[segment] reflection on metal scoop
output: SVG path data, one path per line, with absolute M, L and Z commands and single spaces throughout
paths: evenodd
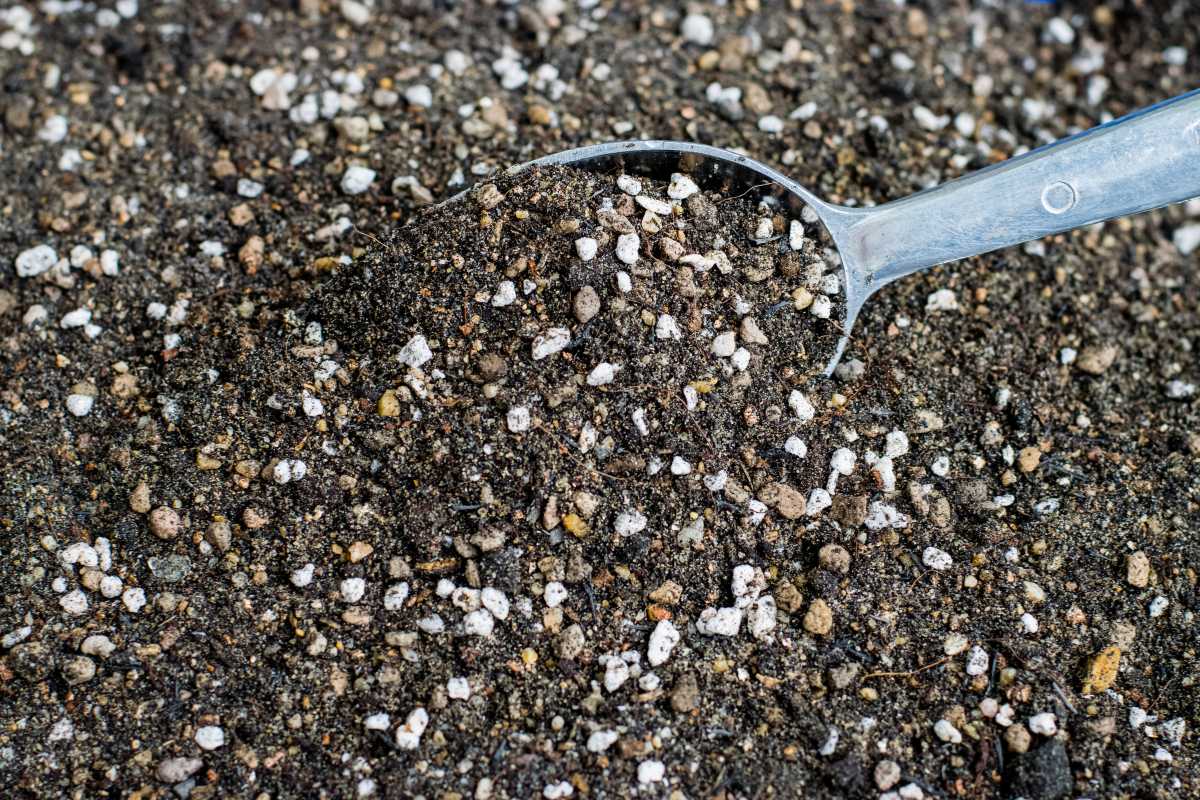
M 632 173 L 665 179 L 675 172 L 690 174 L 701 186 L 737 193 L 753 189 L 775 200 L 798 219 L 802 206 L 812 207 L 829 232 L 841 255 L 846 296 L 843 334 L 825 373 L 830 375 L 840 359 L 857 316 L 870 295 L 888 283 L 925 268 L 1200 196 L 1200 90 L 1196 90 L 901 200 L 868 209 L 830 204 L 775 170 L 742 154 L 701 144 L 653 140 L 616 142 L 563 151 L 522 165 L 517 170 L 540 165 L 562 165 L 594 171 Z

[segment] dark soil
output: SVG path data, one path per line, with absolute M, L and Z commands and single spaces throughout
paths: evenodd
M 578 144 L 651 135 L 742 148 L 836 202 L 884 202 L 1196 86 L 1198 14 L 1186 1 L 991 8 L 943 4 L 695 4 L 716 26 L 711 46 L 685 40 L 678 4 L 396 4 L 355 25 L 355 9 L 307 0 L 294 4 L 149 4 L 118 25 L 92 11 L 0 15 L 0 34 L 34 45 L 0 49 L 0 178 L 8 189 L 0 222 L 0 450 L 8 463 L 0 489 L 0 780 L 13 797 L 272 797 L 837 796 L 1184 797 L 1198 791 L 1195 608 L 1200 519 L 1200 287 L 1178 236 L 1200 209 L 1180 206 L 944 267 L 893 285 L 867 304 L 837 378 L 818 376 L 838 325 L 815 317 L 797 289 L 822 297 L 818 269 L 837 270 L 817 224 L 798 254 L 788 248 L 788 218 L 747 196 L 682 200 L 659 231 L 610 176 L 549 169 L 506 175 L 501 167 Z M 269 66 L 300 76 L 285 109 L 264 108 L 250 78 Z M 43 243 L 77 264 L 18 278 L 17 255 Z M 667 619 L 680 638 L 663 664 L 650 665 L 647 646 Z M 342 176 L 357 163 L 378 173 L 367 192 L 347 194 Z M 562 350 L 534 360 L 537 338 L 560 326 L 570 333 Z M 326 90 L 343 106 L 312 122 L 298 110 Z M 625 225 L 640 234 L 636 265 L 613 256 Z M 731 331 L 750 357 L 713 355 L 713 336 Z M 737 635 L 713 635 L 714 609 L 741 612 Z M 522 63 L 529 82 L 505 89 L 504 56 Z M 678 257 L 716 250 L 729 260 L 705 270 Z M 839 449 L 855 456 L 850 475 L 829 479 Z M 917 105 L 949 118 L 937 131 L 921 126 Z M 740 99 L 712 101 L 711 83 L 742 89 Z M 587 381 L 602 363 L 620 366 L 610 384 Z M 577 238 L 597 239 L 595 260 L 578 258 Z M 656 335 L 663 314 L 677 321 L 679 339 Z M 792 391 L 812 402 L 813 419 L 798 418 Z M 595 290 L 596 314 L 580 313 L 579 295 Z M 753 240 L 761 217 L 772 218 L 770 241 Z M 939 289 L 953 292 L 954 310 L 928 300 Z M 115 276 L 100 264 L 106 248 L 120 257 Z M 100 330 L 73 326 L 80 308 Z M 453 203 L 421 208 L 479 183 Z M 492 304 L 511 280 L 513 302 Z

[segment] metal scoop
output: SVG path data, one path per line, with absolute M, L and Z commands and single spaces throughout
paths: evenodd
M 871 208 L 832 205 L 770 167 L 739 153 L 700 144 L 655 140 L 616 142 L 563 151 L 520 166 L 565 165 L 593 171 L 626 172 L 666 179 L 673 172 L 687 173 L 702 186 L 737 192 L 759 189 L 797 217 L 804 206 L 813 209 L 830 233 L 840 253 L 844 273 L 845 311 L 841 339 L 825 373 L 830 375 L 844 352 L 851 329 L 866 300 L 885 284 L 924 269 L 1110 219 L 1180 202 L 1200 195 L 1200 90 L 1193 91 L 914 195 Z

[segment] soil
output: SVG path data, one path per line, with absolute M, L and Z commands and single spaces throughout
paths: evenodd
M 503 167 L 576 144 L 653 135 L 741 148 L 838 203 L 889 200 L 1196 86 L 1197 11 L 1184 2 L 981 8 L 847 4 L 406 4 L 163 4 L 0 12 L 5 201 L 0 222 L 0 448 L 9 463 L 1 486 L 0 777 L 14 796 L 264 797 L 875 796 L 1178 797 L 1198 791 L 1195 623 L 1200 488 L 1200 291 L 1188 239 L 1200 208 L 1179 206 L 943 267 L 888 287 L 865 307 L 837 376 L 818 375 L 838 330 L 837 260 L 817 223 L 793 250 L 788 217 L 748 196 L 698 192 L 652 220 L 612 175 L 548 168 L 505 174 Z M 636 264 L 615 255 L 623 231 L 638 235 Z M 52 267 L 27 275 L 37 245 L 53 248 Z M 667 184 L 644 178 L 640 195 L 667 200 Z M 829 321 L 811 313 L 817 297 L 831 299 Z M 596 239 L 596 257 L 580 258 L 579 238 Z

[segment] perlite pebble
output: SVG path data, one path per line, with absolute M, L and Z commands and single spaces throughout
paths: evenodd
M 363 719 L 363 723 L 365 730 L 371 730 L 386 731 L 391 725 L 391 719 L 389 714 L 384 711 L 369 715 Z
M 953 564 L 953 559 L 949 554 L 942 550 L 933 546 L 929 546 L 924 549 L 922 556 L 922 560 L 925 565 L 931 569 L 939 571 L 943 571 L 949 569 Z
M 605 672 L 603 681 L 606 690 L 610 693 L 617 691 L 627 680 L 630 675 L 629 665 L 624 660 L 618 656 L 609 656 L 605 664 Z
M 562 582 L 556 581 L 551 581 L 545 585 L 543 595 L 543 599 L 548 608 L 555 608 L 561 605 L 564 600 L 568 597 L 568 591 Z
M 425 85 L 419 84 L 408 87 L 404 93 L 405 100 L 412 106 L 420 108 L 430 108 L 433 104 L 433 97 L 431 89 Z
M 806 504 L 806 514 L 809 516 L 815 516 L 832 506 L 832 497 L 829 491 L 823 488 L 817 487 L 810 491 Z
M 702 46 L 709 46 L 713 41 L 715 34 L 714 26 L 710 18 L 702 14 L 693 13 L 685 16 L 680 25 L 680 34 L 688 42 Z
M 15 269 L 18 277 L 34 277 L 47 271 L 59 260 L 55 250 L 47 245 L 39 245 L 21 252 L 15 259 Z
M 954 292 L 948 289 L 943 289 L 933 292 L 928 296 L 925 309 L 927 312 L 942 311 L 955 311 L 959 309 L 957 298 Z
M 568 328 L 552 328 L 535 337 L 532 344 L 531 356 L 535 360 L 541 360 L 564 349 L 570 343 L 571 335 Z
M 366 586 L 364 578 L 353 577 L 342 580 L 339 587 L 339 593 L 343 602 L 352 604 L 360 601 L 364 595 Z
M 590 237 L 579 237 L 574 243 L 576 252 L 578 256 L 582 261 L 587 262 L 593 260 L 598 251 L 598 241 Z
M 725 331 L 714 337 L 711 346 L 711 351 L 713 355 L 722 358 L 732 356 L 736 348 L 736 334 L 732 331 Z
M 409 339 L 397 355 L 398 360 L 409 367 L 418 368 L 434 357 L 424 335 L 416 334 Z
M 366 192 L 374 181 L 377 174 L 375 170 L 358 165 L 353 165 L 346 169 L 341 180 L 341 188 L 344 193 L 350 195 L 357 195 Z
M 223 729 L 218 726 L 207 725 L 197 728 L 194 735 L 194 740 L 201 749 L 208 751 L 215 750 L 225 745 L 225 735 Z
M 692 469 L 692 465 L 685 459 L 677 455 L 672 458 L 670 470 L 673 475 L 679 476 L 683 476 L 691 473 Z
M 799 420 L 803 422 L 811 421 L 815 416 L 815 409 L 812 404 L 804 394 L 798 390 L 793 390 L 790 394 L 788 400 L 788 405 Z
M 615 254 L 618 260 L 629 265 L 635 265 L 638 261 L 640 244 L 640 240 L 637 234 L 630 233 L 628 234 L 621 234 L 618 238 L 615 249 Z
M 618 535 L 627 536 L 639 533 L 647 527 L 648 521 L 644 515 L 635 509 L 631 509 L 621 512 L 616 518 L 614 524 L 614 530 Z
M 620 366 L 606 362 L 601 362 L 588 373 L 587 382 L 589 386 L 597 387 L 610 384 L 614 381 L 616 374 L 621 368 Z
M 971 676 L 976 676 L 984 674 L 987 671 L 990 664 L 990 657 L 984 649 L 977 645 L 971 648 L 967 656 L 965 667 L 966 673 Z
M 957 744 L 962 742 L 962 733 L 951 723 L 945 719 L 939 719 L 934 726 L 934 731 L 938 738 L 943 741 L 948 743 Z
M 710 607 L 702 610 L 696 623 L 697 630 L 701 635 L 734 637 L 740 629 L 743 617 L 742 609 L 733 607 L 715 608 Z
M 514 433 L 521 433 L 529 430 L 531 423 L 531 417 L 529 409 L 524 406 L 514 406 L 508 410 L 506 417 L 506 423 L 509 430 Z
M 1057 731 L 1057 724 L 1055 714 L 1050 712 L 1044 712 L 1031 716 L 1028 722 L 1028 727 L 1033 733 L 1049 737 L 1054 735 Z
M 303 588 L 307 586 L 312 582 L 315 569 L 315 565 L 310 562 L 301 567 L 291 572 L 289 578 L 291 583 L 298 588 Z
M 65 405 L 67 409 L 73 416 L 80 417 L 86 416 L 92 411 L 95 401 L 95 396 L 73 393 L 68 395 L 65 401 Z
M 686 199 L 699 191 L 699 187 L 692 178 L 681 173 L 672 173 L 667 192 L 668 196 L 673 199 L 680 200 Z
M 484 608 L 472 612 L 466 615 L 463 620 L 464 633 L 468 635 L 479 636 L 483 637 L 490 636 L 494 628 L 494 618 L 490 611 Z
M 650 666 L 655 667 L 662 665 L 669 659 L 672 651 L 680 640 L 680 633 L 674 624 L 669 620 L 660 620 L 650 635 L 647 652 L 647 659 Z
M 503 281 L 498 284 L 497 288 L 490 301 L 493 307 L 506 307 L 515 302 L 517 296 L 515 284 L 511 281 Z
M 480 594 L 480 600 L 485 609 L 491 613 L 494 618 L 502 621 L 508 618 L 510 610 L 510 604 L 506 595 L 499 590 L 493 587 L 484 587 Z
M 89 606 L 89 602 L 87 597 L 80 589 L 76 589 L 63 595 L 59 599 L 59 605 L 66 614 L 76 616 L 81 615 L 87 612 Z
M 662 781 L 665 775 L 665 766 L 662 761 L 650 759 L 640 763 L 637 770 L 638 780 L 640 784 L 646 785 Z
M 404 724 L 398 727 L 396 734 L 396 744 L 400 749 L 413 750 L 419 746 L 421 738 L 429 722 L 429 717 L 424 708 L 418 707 L 409 714 Z
M 469 699 L 470 695 L 470 686 L 466 677 L 451 677 L 447 683 L 447 694 L 449 698 L 464 701 Z
M 384 595 L 383 602 L 385 610 L 390 611 L 398 611 L 402 610 L 410 592 L 409 584 L 405 582 L 401 582 L 388 587 Z
M 145 606 L 147 602 L 144 590 L 138 587 L 132 587 L 126 589 L 121 596 L 123 604 L 128 611 L 132 613 L 137 613 Z
M 595 731 L 589 735 L 586 745 L 588 751 L 594 753 L 600 753 L 604 752 L 613 744 L 618 740 L 619 736 L 616 731 L 608 729 L 604 729 Z

